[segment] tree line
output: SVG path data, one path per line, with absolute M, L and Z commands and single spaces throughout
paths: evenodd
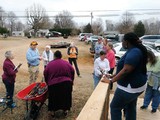
M 40 29 L 48 29 L 57 31 L 69 35 L 76 35 L 80 33 L 81 32 L 90 32 L 94 34 L 101 35 L 105 31 L 118 31 L 123 34 L 130 31 L 134 31 L 139 36 L 141 36 L 145 34 L 159 34 L 160 32 L 160 21 L 157 19 L 149 19 L 141 21 L 136 22 L 134 15 L 131 13 L 126 11 L 126 12 L 122 14 L 121 18 L 117 21 L 119 22 L 114 22 L 110 20 L 105 20 L 105 24 L 106 26 L 105 27 L 101 18 L 98 18 L 92 22 L 85 25 L 78 26 L 76 22 L 73 20 L 74 16 L 70 13 L 72 12 L 66 11 L 66 10 L 59 13 L 53 18 L 55 19 L 51 19 L 48 15 L 45 8 L 42 5 L 38 4 L 33 4 L 33 5 L 25 9 L 25 14 L 26 22 L 25 24 L 20 21 L 13 11 L 7 12 L 5 12 L 1 6 L 0 9 L 0 34 L 6 33 L 7 32 L 12 33 L 12 31 L 23 31 L 25 30 L 26 32 L 32 29 L 34 29 L 34 33 L 35 33 Z

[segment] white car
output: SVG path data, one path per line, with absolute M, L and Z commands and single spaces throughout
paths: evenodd
M 154 45 L 157 40 L 160 40 L 160 35 L 145 35 L 141 37 L 140 38 L 140 39 L 143 43 L 151 45 L 155 46 Z
M 154 46 L 159 52 L 160 50 L 160 40 L 156 40 L 158 41 L 155 41 Z
M 95 36 L 91 36 L 84 41 L 88 44 L 91 42 L 97 42 L 98 40 L 98 38 L 102 38 L 102 40 L 105 39 L 101 36 L 93 35 Z
M 116 58 L 116 64 L 120 58 L 125 54 L 126 51 L 127 50 L 122 47 L 122 43 L 116 43 L 114 44 L 113 45 L 113 46 L 116 52 L 115 56 Z M 144 45 L 148 50 L 152 51 L 155 55 L 156 56 L 160 56 L 160 52 L 159 52 L 156 50 L 150 47 L 149 46 L 144 44 Z
M 80 41 L 83 41 L 87 38 L 93 35 L 92 33 L 80 33 L 79 36 L 78 36 Z M 86 37 L 86 38 L 85 39 L 85 37 Z

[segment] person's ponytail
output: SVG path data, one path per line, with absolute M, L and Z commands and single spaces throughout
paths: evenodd
M 147 49 L 146 48 L 139 39 L 139 38 L 135 33 L 131 32 L 128 33 L 124 35 L 124 40 L 128 41 L 130 44 L 138 48 L 142 51 L 143 57 L 143 61 L 142 64 L 143 62 L 142 67 L 142 72 L 145 74 L 147 71 L 146 67 L 147 61 Z

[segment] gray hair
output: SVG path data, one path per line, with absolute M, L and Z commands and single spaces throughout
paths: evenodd
M 113 44 L 110 42 L 108 42 L 108 46 L 112 49 L 113 48 Z
M 11 58 L 12 54 L 12 52 L 10 51 L 6 51 L 5 54 L 6 59 L 7 58 Z

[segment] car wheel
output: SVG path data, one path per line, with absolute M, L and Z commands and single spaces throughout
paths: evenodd
M 156 49 L 158 51 L 160 51 L 160 46 L 157 46 Z
M 84 38 L 82 38 L 81 41 L 84 41 Z

